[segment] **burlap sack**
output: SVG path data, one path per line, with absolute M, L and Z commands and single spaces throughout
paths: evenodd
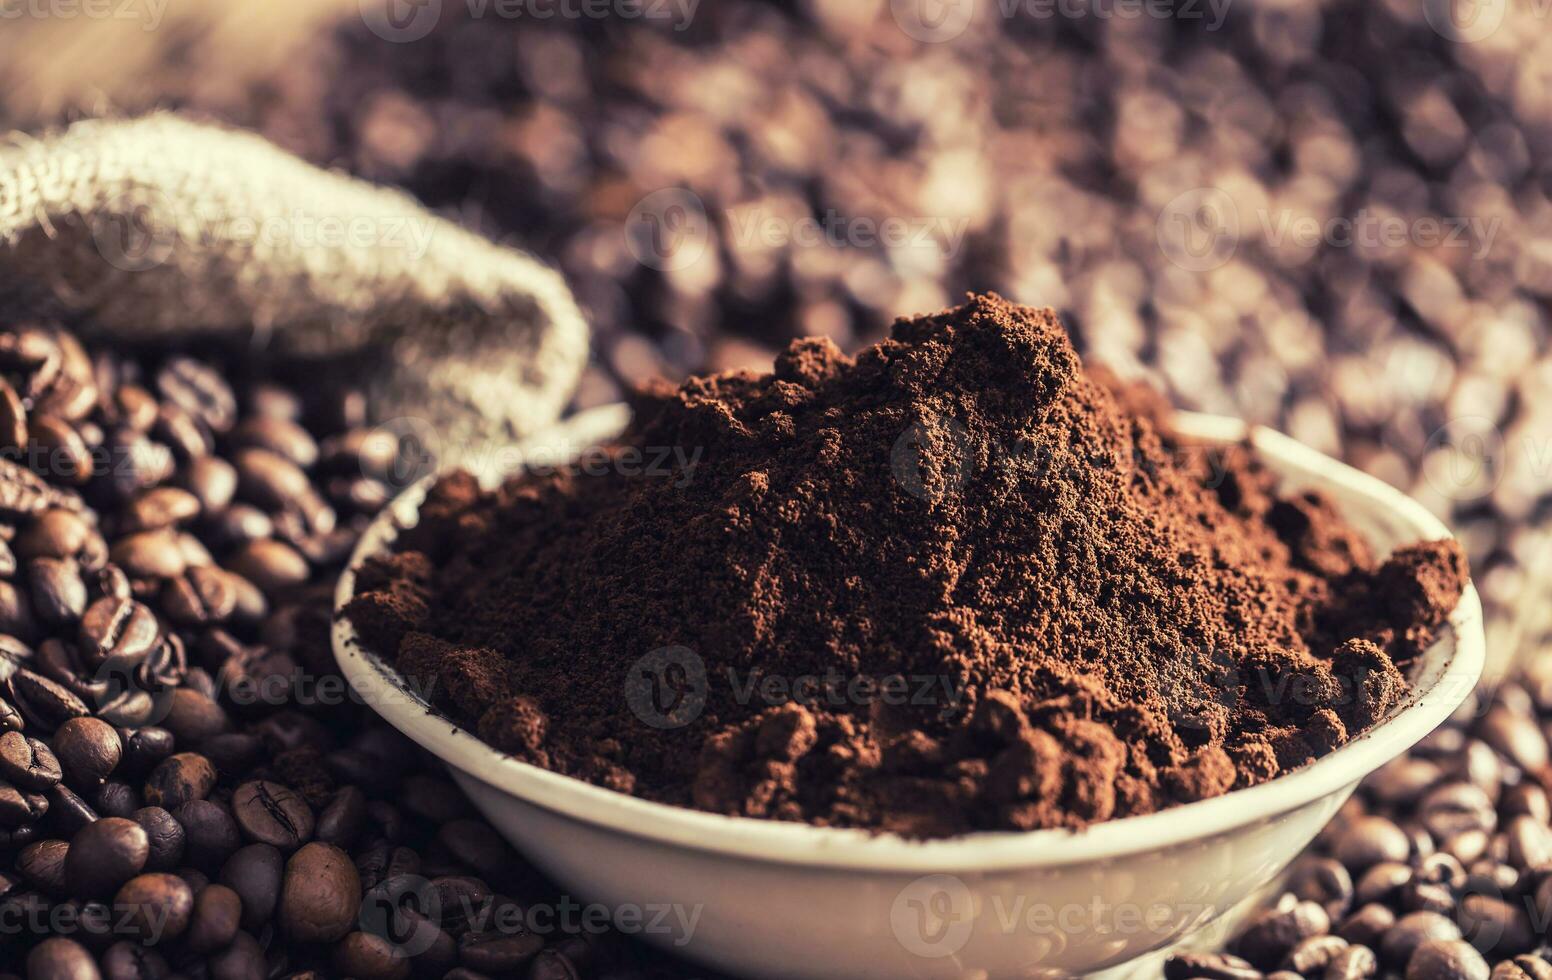
M 564 408 L 588 354 L 586 326 L 560 275 L 526 255 L 502 248 L 431 214 L 409 196 L 311 166 L 259 138 L 162 114 L 135 120 L 88 120 L 42 138 L 12 137 L 0 150 L 0 312 L 8 317 L 59 316 L 130 341 L 217 334 L 260 353 L 335 358 L 367 365 L 370 411 L 376 420 L 412 428 L 447 460 L 477 454 L 549 422 Z

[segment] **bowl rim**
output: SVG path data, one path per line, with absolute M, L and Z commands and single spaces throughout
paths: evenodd
M 356 695 L 402 733 L 452 767 L 519 800 L 567 818 L 654 843 L 767 863 L 869 870 L 897 874 L 1055 868 L 1164 848 L 1221 835 L 1292 811 L 1346 788 L 1402 753 L 1447 719 L 1474 689 L 1486 658 L 1482 608 L 1475 586 L 1469 582 L 1442 635 L 1424 655 L 1423 662 L 1445 658 L 1432 684 L 1414 692 L 1389 718 L 1333 752 L 1293 772 L 1252 787 L 1151 813 L 1101 822 L 1082 830 L 980 831 L 948 838 L 917 840 L 886 833 L 717 814 L 641 799 L 525 763 L 494 749 L 410 691 L 396 671 L 362 646 L 351 623 L 339 611 L 354 593 L 355 572 L 364 558 L 390 543 L 417 508 L 437 473 L 413 482 L 376 516 L 358 543 L 336 585 L 332 629 L 334 657 Z M 1248 439 L 1257 453 L 1275 460 L 1280 474 L 1292 471 L 1388 509 L 1422 541 L 1451 537 L 1445 525 L 1422 505 L 1396 489 L 1273 430 L 1224 417 L 1181 412 L 1176 426 L 1194 438 L 1223 443 Z M 627 416 L 623 406 L 612 405 L 586 411 L 519 444 L 504 459 L 512 460 L 538 446 L 583 448 L 620 431 Z

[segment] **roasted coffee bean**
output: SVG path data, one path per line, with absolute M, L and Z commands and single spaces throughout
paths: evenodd
M 403 948 L 378 935 L 357 931 L 347 935 L 334 947 L 332 962 L 339 975 L 369 980 L 407 980 L 411 971 L 411 961 Z
M 44 732 L 53 732 L 69 719 L 83 717 L 91 713 L 86 704 L 77 696 L 55 681 L 24 668 L 18 668 L 8 681 L 11 700 L 29 725 Z
M 197 753 L 183 752 L 172 755 L 157 765 L 147 778 L 143 796 L 149 805 L 160 806 L 171 811 L 192 800 L 204 800 L 216 783 L 216 773 L 208 759 Z
M 144 776 L 172 754 L 175 744 L 172 734 L 159 727 L 148 727 L 135 730 L 123 737 L 122 763 L 127 774 Z
M 293 548 L 275 539 L 252 540 L 238 548 L 229 561 L 231 569 L 268 593 L 272 594 L 304 584 L 312 574 L 306 559 Z
M 155 615 L 148 607 L 132 600 L 110 596 L 96 600 L 87 609 L 81 621 L 79 632 L 79 644 L 90 666 L 95 667 L 110 659 L 121 662 L 138 663 L 148 655 L 158 639 L 159 630 Z
M 52 738 L 53 749 L 64 777 L 72 786 L 85 789 L 101 785 L 117 769 L 124 754 L 123 743 L 117 731 L 109 724 L 93 717 L 71 718 L 59 726 Z
M 287 936 L 295 942 L 333 942 L 343 937 L 354 925 L 361 900 L 361 884 L 356 868 L 345 853 L 332 845 L 312 841 L 302 847 L 287 861 L 278 912 L 281 925 Z
M 165 959 L 154 949 L 130 941 L 119 941 L 110 946 L 103 954 L 100 962 L 104 980 L 167 980 L 171 971 Z
M 19 588 L 11 582 L 0 580 L 0 632 L 24 640 L 36 638 L 39 632 L 39 625 L 32 609 L 32 604 L 27 592 Z M 0 680 L 4 679 L 3 673 L 0 673 Z
M 1322 974 L 1322 980 L 1365 980 L 1378 972 L 1378 958 L 1373 950 L 1364 945 L 1348 945 L 1335 952 Z
M 184 625 L 201 626 L 224 622 L 231 617 L 237 606 L 239 588 L 228 573 L 215 567 L 191 567 L 184 577 L 167 581 L 163 586 L 160 599 L 162 609 L 169 618 Z
M 1468 943 L 1460 940 L 1432 939 L 1421 944 L 1408 961 L 1405 973 L 1407 980 L 1489 980 L 1490 968 L 1479 952 Z
M 197 691 L 186 687 L 173 690 L 169 697 L 166 716 L 160 725 L 171 732 L 180 744 L 198 745 L 225 732 L 230 723 L 225 711 L 216 701 Z
M 0 732 L 21 731 L 25 726 L 25 722 L 21 714 L 6 700 L 0 697 Z
M 318 460 L 320 447 L 308 431 L 292 419 L 273 416 L 259 415 L 243 421 L 233 433 L 233 443 L 240 446 L 265 449 L 284 457 L 290 462 L 304 469 L 312 467 Z
M 1174 955 L 1164 962 L 1164 980 L 1189 980 L 1193 977 L 1200 977 L 1204 980 L 1260 980 L 1260 971 L 1246 961 L 1228 954 L 1208 954 L 1204 952 L 1184 952 Z
M 19 789 L 35 791 L 46 790 L 62 779 L 61 764 L 46 742 L 14 731 L 0 735 L 0 777 Z
M 1424 824 L 1436 838 L 1445 839 L 1456 833 L 1473 830 L 1492 831 L 1496 825 L 1496 813 L 1491 800 L 1480 786 L 1457 782 L 1443 785 L 1432 790 L 1421 800 L 1420 813 Z
M 0 683 L 5 682 L 18 668 L 26 665 L 35 655 L 31 647 L 16 637 L 0 634 Z
M 1340 918 L 1350 904 L 1354 893 L 1353 879 L 1345 867 L 1338 861 L 1328 858 L 1314 858 L 1302 861 L 1290 872 L 1286 887 L 1300 899 L 1320 904 L 1334 920 Z
M 46 794 L 48 802 L 48 821 L 54 832 L 67 836 L 72 836 L 80 830 L 99 819 L 99 815 L 93 807 L 67 786 L 61 783 L 50 788 Z
M 245 932 L 239 932 L 225 949 L 211 956 L 208 961 L 210 980 L 263 980 L 269 973 L 264 949 L 253 936 Z
M 1452 920 L 1438 913 L 1425 911 L 1418 911 L 1400 917 L 1395 924 L 1381 939 L 1379 951 L 1386 963 L 1399 970 L 1405 968 L 1414 952 L 1424 943 L 1433 940 L 1461 940 L 1461 930 Z
M 80 568 L 72 559 L 37 558 L 27 562 L 26 569 L 33 609 L 45 623 L 58 626 L 72 624 L 79 620 L 86 608 L 88 596 Z
M 271 921 L 279 900 L 285 867 L 285 857 L 277 848 L 266 844 L 250 844 L 239 849 L 229 857 L 220 870 L 219 880 L 239 895 L 242 901 L 242 924 L 245 929 L 256 932 Z
M 48 416 L 38 416 L 29 421 L 28 431 L 30 442 L 29 452 L 51 479 L 58 482 L 82 485 L 90 481 L 95 472 L 95 463 L 91 449 L 79 431 L 66 420 Z
M 12 386 L 0 379 L 0 452 L 17 453 L 24 449 L 28 442 L 27 414 L 21 397 Z
M 471 927 L 473 919 L 492 902 L 493 894 L 487 883 L 481 879 L 470 875 L 441 875 L 431 879 L 430 884 L 437 896 L 437 907 L 441 909 L 441 927 L 455 937 L 460 937 Z
M 81 553 L 93 531 L 92 527 L 78 511 L 55 508 L 38 515 L 18 536 L 13 547 L 16 556 L 24 560 L 47 558 L 61 561 L 75 558 Z
M 184 945 L 194 953 L 211 953 L 230 944 L 241 927 L 242 901 L 238 894 L 229 887 L 211 883 L 195 896 L 189 927 L 184 938 Z
M 167 362 L 156 376 L 156 388 L 167 401 L 194 417 L 214 433 L 225 433 L 232 429 L 237 420 L 237 405 L 232 391 L 219 374 L 207 365 L 190 358 L 176 358 Z
M 102 816 L 115 816 L 129 818 L 142 807 L 138 792 L 129 784 L 118 781 L 108 781 L 101 785 L 91 799 L 92 806 Z
M 1529 917 L 1521 906 L 1502 899 L 1473 893 L 1462 898 L 1456 919 L 1466 940 L 1484 952 L 1507 956 L 1529 951 L 1539 942 Z
M 279 511 L 294 503 L 300 498 L 313 493 L 311 484 L 306 474 L 298 465 L 276 452 L 260 448 L 247 448 L 239 451 L 232 459 L 239 476 L 239 495 L 257 505 L 272 511 Z
M 140 875 L 127 882 L 118 890 L 113 903 L 115 914 L 128 933 L 151 945 L 160 945 L 178 939 L 187 930 L 193 907 L 193 896 L 188 884 L 175 875 L 154 872 Z
M 48 811 L 48 801 L 43 795 L 17 788 L 0 780 L 0 828 L 17 829 L 39 819 Z
M 356 786 L 345 786 L 336 791 L 318 815 L 315 828 L 316 839 L 344 848 L 349 847 L 356 839 L 364 822 L 366 798 L 364 793 Z
M 1373 865 L 1360 876 L 1355 886 L 1354 901 L 1360 905 L 1393 900 L 1412 879 L 1415 872 L 1408 865 L 1396 862 L 1386 861 Z
M 256 735 L 238 732 L 225 732 L 203 740 L 200 744 L 201 752 L 208 757 L 219 772 L 239 773 L 249 771 L 265 757 L 264 742 Z
M 458 953 L 459 963 L 466 968 L 490 975 L 500 975 L 515 971 L 534 957 L 544 947 L 544 940 L 535 934 L 524 932 L 520 933 L 469 933 L 460 938 Z M 1341 943 L 1335 937 L 1323 937 Z
M 170 486 L 149 489 L 136 496 L 127 506 L 124 526 L 126 530 L 135 531 L 157 530 L 182 524 L 198 517 L 202 509 L 201 499 L 189 490 Z
M 171 813 L 185 830 L 185 859 L 188 864 L 207 873 L 215 873 L 242 843 L 239 829 L 228 808 L 220 803 L 203 799 L 195 799 L 184 803 Z
M 29 980 L 100 980 L 101 974 L 92 956 L 83 946 L 71 939 L 55 936 L 44 939 L 27 954 L 26 968 Z
M 1335 932 L 1354 946 L 1363 946 L 1378 950 L 1383 935 L 1395 924 L 1396 914 L 1389 908 L 1379 903 L 1371 903 L 1360 907 L 1339 925 Z
M 1403 910 L 1408 912 L 1428 910 L 1448 915 L 1455 910 L 1455 896 L 1449 887 L 1414 880 L 1400 889 L 1400 903 Z
M 1550 760 L 1547 740 L 1531 717 L 1502 706 L 1496 706 L 1489 710 L 1476 726 L 1476 732 L 1480 738 L 1513 764 L 1526 771 L 1537 771 L 1547 766 Z
M 200 511 L 205 514 L 219 514 L 231 504 L 237 488 L 238 479 L 235 468 L 225 460 L 214 456 L 204 456 L 190 461 L 181 474 L 180 484 L 197 499 Z
M 1495 966 L 1491 974 L 1492 980 L 1552 980 L 1552 964 L 1539 956 L 1529 955 L 1521 955 L 1501 962 Z
M 20 850 L 16 859 L 16 871 L 35 889 L 47 895 L 61 898 L 69 894 L 65 871 L 65 862 L 71 845 L 66 840 L 46 839 L 28 845 Z
M 110 550 L 110 559 L 132 578 L 155 579 L 175 579 L 187 570 L 187 562 L 176 535 L 169 529 L 163 529 L 132 533 L 115 541 Z
M 121 886 L 144 869 L 149 856 L 149 839 L 144 829 L 135 821 L 114 817 L 104 817 L 77 832 L 71 840 L 64 864 L 65 879 L 72 894 L 89 897 L 109 897 Z
M 244 835 L 252 841 L 270 844 L 287 853 L 293 851 L 312 838 L 315 822 L 313 811 L 301 796 L 285 785 L 261 780 L 241 784 L 233 794 L 232 805 L 235 818 Z
M 170 871 L 176 869 L 183 861 L 186 844 L 186 835 L 183 827 L 169 812 L 158 806 L 140 808 L 133 814 L 133 820 L 147 833 L 148 851 L 144 869 L 150 871 Z

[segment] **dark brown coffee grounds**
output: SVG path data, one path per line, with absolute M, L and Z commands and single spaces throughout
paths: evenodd
M 644 394 L 629 435 L 589 465 L 519 476 L 486 493 L 465 473 L 441 479 L 394 554 L 365 569 L 348 613 L 366 640 L 489 742 L 530 762 L 642 797 L 719 812 L 936 837 L 974 829 L 1074 828 L 1260 783 L 1338 747 L 1396 705 L 1407 691 L 1401 668 L 1428 644 L 1465 587 L 1465 560 L 1453 542 L 1418 543 L 1381 562 L 1318 494 L 1278 497 L 1272 479 L 1244 450 L 1195 448 L 1174 437 L 1160 401 L 1084 370 L 1055 315 L 982 295 L 951 311 L 896 323 L 891 338 L 851 359 L 826 341 L 796 341 L 767 376 L 731 372 Z

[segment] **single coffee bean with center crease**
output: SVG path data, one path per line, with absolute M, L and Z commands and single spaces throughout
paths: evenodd
M 134 813 L 142 808 L 138 791 L 132 786 L 122 781 L 110 780 L 101 785 L 91 797 L 90 802 L 100 815 L 132 818 Z
M 1461 940 L 1431 939 L 1421 944 L 1408 960 L 1405 972 L 1406 980 L 1489 980 L 1490 968 L 1479 952 L 1468 943 Z
M 250 844 L 239 849 L 229 857 L 220 870 L 219 881 L 237 893 L 242 900 L 242 927 L 256 932 L 269 923 L 275 912 L 280 895 L 285 866 L 285 857 L 277 848 L 266 844 Z
M 361 899 L 361 882 L 355 867 L 346 854 L 338 848 L 321 842 L 311 842 L 300 848 L 287 862 L 279 905 L 279 920 L 286 935 L 294 942 L 333 942 L 343 937 L 354 926 Z
M 0 780 L 0 828 L 13 829 L 20 828 L 41 818 L 48 811 L 48 802 L 46 797 L 36 793 L 20 789 Z
M 75 787 L 85 789 L 101 785 L 118 767 L 124 755 L 123 741 L 115 728 L 101 720 L 93 717 L 72 718 L 63 723 L 54 734 L 52 743 L 65 779 Z
M 122 923 L 128 933 L 151 945 L 161 945 L 178 939 L 187 928 L 192 913 L 193 896 L 188 884 L 175 875 L 154 872 L 139 875 L 124 884 L 115 895 L 113 906 L 118 922 Z
M 240 928 L 242 915 L 242 901 L 238 894 L 229 887 L 219 884 L 210 884 L 195 896 L 189 927 L 184 937 L 184 945 L 191 951 L 197 953 L 209 953 L 223 948 L 233 940 Z
M 1492 801 L 1481 787 L 1469 783 L 1457 782 L 1443 785 L 1432 790 L 1424 797 L 1420 805 L 1420 814 L 1424 824 L 1437 839 L 1446 839 L 1456 833 L 1471 830 L 1491 831 L 1496 827 L 1497 816 Z
M 72 838 L 64 866 L 66 882 L 72 894 L 87 897 L 109 897 L 122 885 L 143 870 L 149 856 L 149 839 L 144 829 L 134 821 L 116 817 L 104 817 L 82 829 Z
M 29 725 L 51 733 L 70 718 L 84 717 L 92 713 L 81 699 L 58 683 L 23 667 L 15 671 L 9 681 L 10 698 Z
M 109 596 L 96 600 L 87 609 L 79 627 L 79 643 L 90 667 L 95 667 L 110 659 L 131 663 L 144 659 L 157 641 L 159 630 L 155 615 L 147 606 L 132 600 Z
M 1497 963 L 1491 974 L 1491 980 L 1552 980 L 1552 964 L 1539 956 L 1531 955 L 1522 955 Z
M 237 421 L 237 404 L 231 388 L 212 367 L 192 358 L 178 357 L 167 361 L 155 377 L 156 388 L 166 400 L 196 418 L 214 433 L 225 433 L 230 431 Z
M 203 800 L 216 784 L 216 773 L 208 759 L 198 753 L 182 752 L 168 757 L 156 766 L 147 778 L 144 790 L 145 801 L 150 805 L 160 806 L 171 811 L 192 800 Z
M 8 732 L 0 736 L 0 777 L 22 789 L 37 791 L 45 790 L 59 782 L 62 777 L 60 762 L 45 742 L 18 732 Z
M 214 873 L 242 843 L 240 832 L 228 808 L 224 805 L 210 800 L 190 800 L 172 812 L 174 817 L 185 830 L 185 862 L 207 873 Z
M 65 863 L 70 847 L 69 841 L 55 839 L 39 840 L 21 849 L 16 858 L 16 870 L 33 888 L 50 896 L 62 898 L 69 894 L 65 873 Z
M 176 869 L 183 861 L 186 844 L 186 835 L 183 827 L 168 811 L 160 807 L 151 806 L 138 809 L 132 818 L 146 832 L 148 843 L 148 855 L 144 867 L 149 871 L 170 871 Z
M 71 939 L 59 936 L 53 936 L 43 940 L 28 953 L 26 963 L 28 980 L 100 980 L 101 974 L 91 954 L 82 945 Z
M 169 580 L 163 585 L 160 598 L 161 608 L 170 619 L 183 625 L 200 626 L 221 623 L 230 618 L 236 609 L 239 596 L 237 587 L 230 574 L 217 567 L 191 567 L 183 577 Z
M 288 853 L 311 839 L 315 825 L 314 814 L 304 799 L 288 786 L 258 779 L 238 786 L 232 797 L 233 813 L 240 828 L 250 840 L 270 844 Z

